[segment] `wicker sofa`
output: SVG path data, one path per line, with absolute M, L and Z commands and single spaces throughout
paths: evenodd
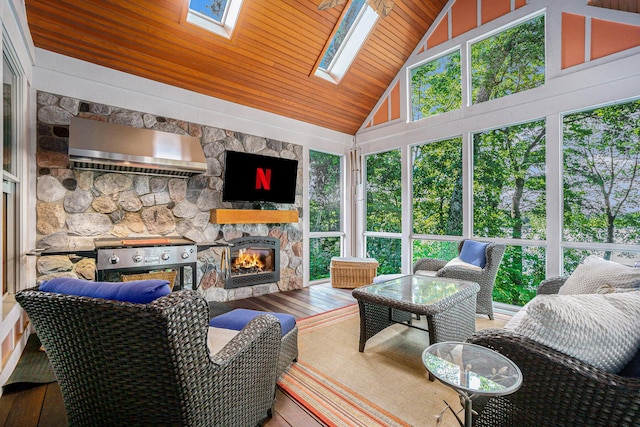
M 156 425 L 189 426 L 254 426 L 268 418 L 274 402 L 281 334 L 280 324 L 274 316 L 262 315 L 253 320 L 219 352 L 210 355 L 207 345 L 209 310 L 206 300 L 195 291 L 185 290 L 171 293 L 146 304 L 138 304 L 84 296 L 65 295 L 33 288 L 16 293 L 16 299 L 28 314 L 54 368 L 64 399 L 70 426 L 143 426 Z
M 575 426 L 637 426 L 640 418 L 640 378 L 628 377 L 607 372 L 512 331 L 501 329 L 490 329 L 477 332 L 469 338 L 469 342 L 487 347 L 507 356 L 519 366 L 523 375 L 523 385 L 518 391 L 511 395 L 483 400 L 474 401 L 474 408 L 479 412 L 474 421 L 475 427 L 486 426 L 550 427 Z M 568 277 L 555 277 L 543 281 L 538 289 L 538 294 L 556 294 Z

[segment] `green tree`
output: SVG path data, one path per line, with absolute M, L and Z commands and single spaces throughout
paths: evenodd
M 341 172 L 340 167 L 341 157 L 336 155 L 310 150 L 309 155 L 309 202 L 310 210 L 309 214 L 310 230 L 314 232 L 339 231 L 341 228 L 340 220 L 341 194 L 340 188 Z
M 392 150 L 385 152 L 366 156 L 366 227 L 367 231 L 388 232 L 401 233 L 401 201 L 402 197 L 401 188 L 401 150 Z
M 539 121 L 480 133 L 474 135 L 474 234 L 484 237 L 541 240 L 545 239 L 546 223 L 545 161 L 545 121 Z M 544 261 L 535 258 L 535 251 L 527 258 L 524 246 L 511 246 L 507 249 L 495 288 L 494 296 L 498 301 L 521 305 L 532 296 L 535 285 L 532 275 L 528 275 L 524 272 L 532 269 L 531 264 L 544 267 Z
M 412 147 L 413 183 L 413 228 L 415 233 L 424 234 L 462 236 L 462 139 L 459 137 Z
M 324 238 L 309 238 L 310 266 L 310 281 L 328 278 L 330 277 L 330 263 L 332 257 L 340 256 L 340 237 L 328 237 Z
M 570 241 L 616 243 L 637 242 L 640 234 L 640 100 L 573 114 L 564 118 L 564 189 L 565 195 L 564 218 L 564 238 Z M 609 260 L 611 251 L 606 251 L 603 256 Z
M 341 156 L 310 150 L 309 155 L 309 223 L 311 232 L 341 232 Z M 313 237 L 309 239 L 310 249 L 310 280 L 316 280 L 330 277 L 330 261 L 332 256 L 341 256 L 341 238 L 337 236 L 329 237 Z
M 544 16 L 540 16 L 472 45 L 471 50 L 472 99 L 474 104 L 483 102 L 523 91 L 543 85 L 545 81 L 545 31 Z
M 366 156 L 366 231 L 401 233 L 401 153 L 399 149 Z M 379 274 L 400 272 L 401 266 L 401 239 L 368 237 L 366 241 L 366 251 L 368 256 L 375 258 L 380 264 L 378 270 Z
M 431 61 L 411 70 L 412 121 L 419 120 L 430 116 L 461 108 L 462 93 L 461 84 L 460 51 L 457 51 Z

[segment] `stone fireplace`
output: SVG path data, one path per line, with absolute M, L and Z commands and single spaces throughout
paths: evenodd
M 38 248 L 77 248 L 91 246 L 94 238 L 109 237 L 125 238 L 144 236 L 178 236 L 193 240 L 198 246 L 197 288 L 209 301 L 228 301 L 303 287 L 302 272 L 302 220 L 270 224 L 252 223 L 216 223 L 210 220 L 210 211 L 218 209 L 252 209 L 267 208 L 246 203 L 222 201 L 225 151 L 230 150 L 299 160 L 295 204 L 273 204 L 269 209 L 298 210 L 302 219 L 302 146 L 261 137 L 169 118 L 44 92 L 38 92 L 37 133 L 37 148 L 36 227 Z M 170 177 L 120 172 L 71 169 L 68 154 L 70 117 L 77 117 L 115 123 L 122 125 L 191 135 L 199 138 L 206 158 L 208 172 L 188 177 Z M 233 275 L 225 266 L 232 254 L 228 243 L 240 239 L 268 238 L 277 248 L 272 255 L 258 255 L 271 264 L 272 272 Z M 61 276 L 95 280 L 95 260 L 71 255 L 39 256 L 37 263 L 38 282 Z M 247 276 L 260 280 L 245 283 Z
M 265 283 L 276 282 L 280 281 L 280 244 L 279 240 L 271 237 L 247 236 L 230 241 L 229 254 L 229 275 L 225 285 L 226 290 L 245 286 L 251 286 Z

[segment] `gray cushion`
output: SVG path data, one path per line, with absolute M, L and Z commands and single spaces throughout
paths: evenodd
M 636 268 L 628 266 L 615 262 L 605 260 L 593 255 L 586 258 L 576 269 L 559 289 L 558 293 L 562 295 L 576 294 L 595 293 L 603 286 L 607 285 L 616 288 L 636 288 L 640 283 L 640 268 Z
M 539 295 L 527 304 L 526 314 L 514 331 L 607 372 L 617 373 L 632 359 L 640 345 L 640 291 L 620 293 L 571 295 Z

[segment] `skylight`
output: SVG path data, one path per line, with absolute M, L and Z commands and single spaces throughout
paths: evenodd
M 344 16 L 317 69 L 315 75 L 336 83 L 340 81 L 352 63 L 378 18 L 378 14 L 367 4 L 365 0 L 353 0 Z
M 237 21 L 242 3 L 242 0 L 189 0 L 189 9 L 187 17 L 187 22 L 194 24 L 206 30 L 227 38 L 230 38 Z

